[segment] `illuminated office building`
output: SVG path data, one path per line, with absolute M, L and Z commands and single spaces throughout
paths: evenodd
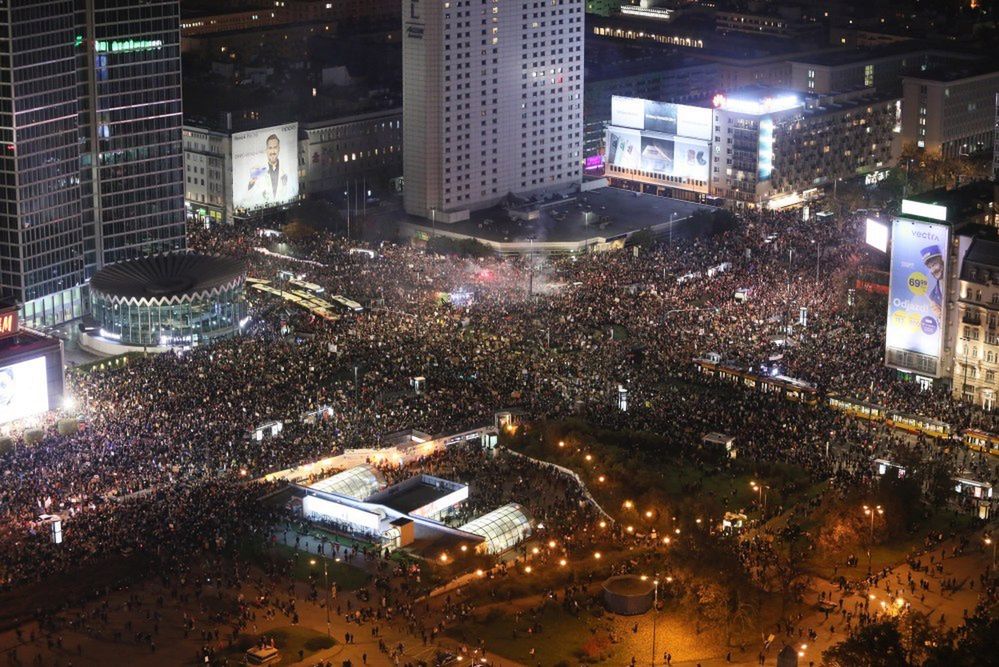
M 105 263 L 184 247 L 183 170 L 182 166 L 179 13 L 178 1 L 96 0 L 9 0 L 0 10 L 5 39 L 0 40 L 0 132 L 5 149 L 0 156 L 0 168 L 6 174 L 0 195 L 5 203 L 0 224 L 0 295 L 19 301 L 23 320 L 27 325 L 52 324 L 83 316 L 86 301 L 82 293 L 86 280 Z

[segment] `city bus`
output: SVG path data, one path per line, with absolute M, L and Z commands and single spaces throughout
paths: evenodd
M 967 429 L 962 432 L 962 442 L 970 449 L 981 452 L 990 454 L 994 456 L 999 456 L 999 436 L 988 432 L 976 429 Z

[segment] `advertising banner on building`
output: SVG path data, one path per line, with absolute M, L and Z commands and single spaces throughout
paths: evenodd
M 46 361 L 43 356 L 5 366 L 0 368 L 0 424 L 6 423 L 41 413 L 49 409 Z
M 642 160 L 641 155 L 641 137 L 640 132 L 617 128 L 611 128 L 607 134 L 607 148 L 608 162 L 616 167 L 623 169 L 641 169 Z
M 670 103 L 665 103 L 645 100 L 644 130 L 669 135 L 673 135 L 677 134 L 677 105 Z
M 711 139 L 712 109 L 708 108 L 618 96 L 613 96 L 611 104 L 611 126 L 647 131 L 665 135 L 673 135 L 695 139 L 707 140 Z
M 617 96 L 613 96 L 611 103 L 611 124 L 620 127 L 642 130 L 645 126 L 645 105 L 646 101 L 642 99 Z
M 671 175 L 692 180 L 705 182 L 709 181 L 709 146 L 707 142 L 689 140 L 677 138 L 674 143 L 674 167 Z
M 937 373 L 944 334 L 944 320 L 946 291 L 947 257 L 950 230 L 948 226 L 899 218 L 894 221 L 892 229 L 892 245 L 886 344 L 888 365 L 933 375 Z
M 297 199 L 299 191 L 298 172 L 298 123 L 238 133 L 232 136 L 232 177 L 233 209 L 240 211 L 252 211 L 285 204 Z
M 643 171 L 666 175 L 672 174 L 674 167 L 674 141 L 669 139 L 654 137 L 643 134 L 641 138 L 641 167 Z
M 679 136 L 709 141 L 712 135 L 712 128 L 713 110 L 709 108 L 684 105 L 677 105 L 677 132 Z

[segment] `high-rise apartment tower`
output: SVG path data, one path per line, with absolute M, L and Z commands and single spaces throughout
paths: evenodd
M 515 1 L 483 0 L 403 0 L 403 152 L 406 211 L 441 223 L 466 219 L 469 212 L 496 204 L 507 195 L 563 188 L 581 180 L 584 3 L 580 0 Z

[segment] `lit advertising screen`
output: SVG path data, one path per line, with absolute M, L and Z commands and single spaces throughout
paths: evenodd
M 642 164 L 641 151 L 641 134 L 635 131 L 612 128 L 607 135 L 607 148 L 608 162 L 621 169 L 641 169 Z
M 698 181 L 709 181 L 709 143 L 699 141 L 689 141 L 678 137 L 674 142 L 674 166 L 672 175 Z
M 645 126 L 645 100 L 636 98 L 613 96 L 611 104 L 611 124 L 615 126 L 642 130 Z
M 947 226 L 904 219 L 895 219 L 892 229 L 892 246 L 886 343 L 890 359 L 910 359 L 905 355 L 892 354 L 892 351 L 922 355 L 922 359 L 914 358 L 905 365 L 929 372 L 937 366 L 943 337 L 943 323 L 946 289 L 946 258 L 950 230 Z
M 650 100 L 646 100 L 644 112 L 644 130 L 670 135 L 677 135 L 677 105 L 670 103 L 655 102 Z
M 654 137 L 643 134 L 641 138 L 641 167 L 643 171 L 661 174 L 672 174 L 674 167 L 674 140 Z
M 710 143 L 712 116 L 712 109 L 615 96 L 612 100 L 612 123 L 607 136 L 607 162 L 620 169 L 639 170 L 660 176 L 680 178 L 707 183 L 709 179 Z
M 46 362 L 44 356 L 6 366 L 0 368 L 0 425 L 47 411 L 49 406 Z
M 611 125 L 620 127 L 704 140 L 711 139 L 712 109 L 693 106 L 618 96 L 613 96 L 611 106 Z
M 233 209 L 246 211 L 262 209 L 287 203 L 297 199 L 299 191 L 298 172 L 298 123 L 239 133 L 232 135 Z
M 883 252 L 887 252 L 889 234 L 887 225 L 869 218 L 866 221 L 866 232 L 865 239 L 867 244 Z
M 706 140 L 711 140 L 713 113 L 712 109 L 685 105 L 677 105 L 677 134 L 684 137 Z

